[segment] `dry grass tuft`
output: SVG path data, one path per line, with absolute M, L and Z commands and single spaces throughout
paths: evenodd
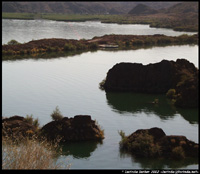
M 56 150 L 58 146 L 54 144 L 51 144 L 46 141 L 43 141 L 39 142 L 38 140 L 34 139 L 27 139 L 19 143 L 17 143 L 5 137 L 2 137 L 2 169 L 60 169 L 62 168 L 69 169 L 70 165 L 69 164 L 65 164 L 59 163 L 57 159 L 56 160 L 56 155 L 59 153 Z

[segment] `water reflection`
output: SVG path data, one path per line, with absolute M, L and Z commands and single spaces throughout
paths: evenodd
M 78 50 L 80 51 L 75 51 L 63 52 L 65 51 L 59 52 L 51 52 L 37 53 L 33 54 L 17 55 L 2 55 L 2 60 L 8 61 L 7 60 L 11 61 L 20 60 L 33 59 L 37 60 L 44 59 L 53 59 L 63 57 L 72 57 L 77 55 L 81 55 L 82 53 L 91 52 L 95 52 L 98 50 L 93 50 L 87 51 L 89 50 L 81 50 L 83 51 Z
M 198 163 L 198 159 L 192 158 L 187 158 L 179 160 L 175 160 L 162 158 L 157 159 L 141 158 L 135 157 L 131 155 L 126 153 L 126 152 L 120 150 L 120 157 L 123 158 L 131 157 L 132 163 L 139 163 L 143 169 L 164 169 L 168 168 L 173 169 L 187 168 L 190 165 L 197 165 Z
M 92 141 L 86 141 L 82 142 L 73 142 L 67 143 L 60 145 L 60 147 L 58 151 L 61 150 L 61 155 L 62 155 L 66 156 L 71 155 L 75 158 L 79 159 L 80 158 L 89 158 L 96 149 L 98 145 L 102 145 L 102 142 Z
M 113 110 L 113 111 L 117 112 L 121 114 L 127 113 L 136 113 L 143 112 L 148 113 L 146 114 L 152 113 L 160 117 L 160 118 L 165 120 L 173 117 L 178 113 L 180 114 L 187 120 L 191 123 L 197 123 L 198 121 L 198 110 L 196 109 L 178 109 L 172 105 L 172 103 L 165 96 L 165 95 L 142 94 L 128 92 L 126 93 L 122 93 L 108 92 L 107 94 L 106 92 L 107 103 Z M 156 104 L 155 101 L 159 101 Z
M 199 119 L 198 114 L 199 116 L 198 111 L 198 109 L 187 109 L 177 108 L 178 113 L 180 113 L 184 118 L 184 119 L 189 121 L 191 123 L 189 124 L 194 124 L 199 123 L 198 117 Z

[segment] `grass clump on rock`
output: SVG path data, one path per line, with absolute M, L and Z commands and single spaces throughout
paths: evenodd
M 57 121 L 62 120 L 63 119 L 63 115 L 62 115 L 61 111 L 60 111 L 58 106 L 57 105 L 55 109 L 52 113 L 51 116 L 52 120 Z
M 126 137 L 124 132 L 122 131 L 119 132 L 119 133 L 122 138 L 121 142 L 120 143 L 120 147 L 123 148 L 124 148 L 129 151 L 134 153 L 135 155 L 145 157 L 154 157 L 159 155 L 160 153 L 160 146 L 158 144 L 154 144 L 154 140 L 153 136 L 152 136 L 145 132 L 141 134 L 140 134 L 136 137 L 135 137 L 134 141 L 132 141 Z

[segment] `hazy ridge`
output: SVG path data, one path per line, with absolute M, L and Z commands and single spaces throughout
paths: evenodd
M 135 7 L 139 4 L 144 4 L 150 7 L 151 8 L 158 10 L 159 9 L 172 7 L 172 6 L 177 4 L 181 1 L 177 2 L 151 2 L 147 1 L 147 2 L 143 1 L 141 2 L 137 1 L 119 2 L 121 1 L 113 2 L 78 2 L 74 1 L 66 2 L 47 2 L 49 1 L 41 2 L 27 2 L 5 1 L 3 2 L 2 3 L 2 12 L 24 13 L 56 13 L 85 14 L 126 14 Z

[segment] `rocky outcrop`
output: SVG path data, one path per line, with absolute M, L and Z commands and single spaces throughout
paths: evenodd
M 105 82 L 102 86 L 107 92 L 112 91 L 129 91 L 145 93 L 152 93 L 156 94 L 158 93 L 162 94 L 166 94 L 169 89 L 176 89 L 176 94 L 177 106 L 187 107 L 197 107 L 198 103 L 198 70 L 193 64 L 188 61 L 184 59 L 177 59 L 177 62 L 172 61 L 162 60 L 161 62 L 153 64 L 144 65 L 137 63 L 121 63 L 117 64 L 112 68 L 108 71 L 107 76 Z
M 10 137 L 14 139 L 20 139 L 28 136 L 32 136 L 36 134 L 37 132 L 37 127 L 29 123 L 28 122 L 24 117 L 18 116 L 17 115 L 9 118 L 6 118 L 2 119 L 2 135 Z
M 42 136 L 44 136 L 49 140 L 53 140 L 60 139 L 61 142 L 74 141 L 96 140 L 102 140 L 104 137 L 104 133 L 96 123 L 91 118 L 91 116 L 87 115 L 78 115 L 73 118 L 64 117 L 62 120 L 54 121 L 48 123 L 42 127 L 41 132 Z
M 179 136 L 173 135 L 167 136 L 163 130 L 159 128 L 155 127 L 154 128 L 148 129 L 142 129 L 138 130 L 127 137 L 123 136 L 121 141 L 120 144 L 121 149 L 123 149 L 131 153 L 136 156 L 155 157 L 159 157 L 174 158 L 178 159 L 182 158 L 191 157 L 197 158 L 198 156 L 198 144 L 194 142 L 189 140 L 184 136 Z
M 100 127 L 96 122 L 91 119 L 91 116 L 87 115 L 78 115 L 73 118 L 69 118 L 65 117 L 63 119 L 56 121 L 52 121 L 48 123 L 41 128 L 38 128 L 28 122 L 26 118 L 19 116 L 13 116 L 9 118 L 6 118 L 2 119 L 2 135 L 6 137 L 10 137 L 14 139 L 15 140 L 19 140 L 22 138 L 28 137 L 32 137 L 35 135 L 34 137 L 37 138 L 42 139 L 46 139 L 51 141 L 58 140 L 61 142 L 74 141 L 96 140 L 102 140 L 104 137 L 104 131 L 100 129 Z

